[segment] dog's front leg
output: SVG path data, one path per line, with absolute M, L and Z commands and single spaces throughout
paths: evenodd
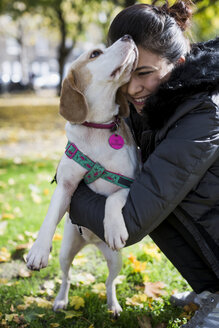
M 37 238 L 35 242 L 29 252 L 27 256 L 27 267 L 32 270 L 39 270 L 47 266 L 48 262 L 49 254 L 51 250 L 52 246 L 52 241 L 54 233 L 55 233 L 56 227 L 69 207 L 71 197 L 73 193 L 77 186 L 77 184 L 74 184 L 67 181 L 60 181 L 57 186 L 51 200 L 47 214 L 41 227 Z
M 122 213 L 122 209 L 124 206 L 128 195 L 129 189 L 121 189 L 107 197 L 105 208 L 104 227 L 105 239 L 110 248 L 114 250 L 118 250 L 125 246 L 126 241 L 128 238 L 128 234 Z

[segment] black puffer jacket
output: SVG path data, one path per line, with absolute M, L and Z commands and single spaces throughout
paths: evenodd
M 190 231 L 197 242 L 203 254 L 211 265 L 214 272 L 219 278 L 219 263 L 218 259 L 219 241 L 219 39 L 194 45 L 190 55 L 186 58 L 186 62 L 174 69 L 168 82 L 161 85 L 156 93 L 149 98 L 144 110 L 144 125 L 141 118 L 139 122 L 136 115 L 132 115 L 133 127 L 141 148 L 144 165 L 142 171 L 130 188 L 129 196 L 123 211 L 125 221 L 129 234 L 128 245 L 135 243 L 151 232 L 172 213 Z M 71 215 L 73 222 L 89 228 L 103 239 L 104 198 L 81 187 L 75 194 L 71 206 Z

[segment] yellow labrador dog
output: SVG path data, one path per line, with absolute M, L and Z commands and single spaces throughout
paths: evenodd
M 137 171 L 137 157 L 135 144 L 128 127 L 119 116 L 128 116 L 128 104 L 125 98 L 118 89 L 130 80 L 131 72 L 136 68 L 137 58 L 137 48 L 131 37 L 126 35 L 109 47 L 103 50 L 96 49 L 83 54 L 73 63 L 69 72 L 63 83 L 60 102 L 60 112 L 67 121 L 66 128 L 67 137 L 69 142 L 57 170 L 57 186 L 51 200 L 49 208 L 36 240 L 29 252 L 27 258 L 27 265 L 29 269 L 38 270 L 47 266 L 55 228 L 69 208 L 71 197 L 83 177 L 93 191 L 107 196 L 105 211 L 104 225 L 105 237 L 107 244 L 86 228 L 82 228 L 82 236 L 77 226 L 72 224 L 67 213 L 60 256 L 60 263 L 63 274 L 63 278 L 60 290 L 54 302 L 54 310 L 65 308 L 68 302 L 68 294 L 70 283 L 70 277 L 69 270 L 74 257 L 86 244 L 93 243 L 101 250 L 105 257 L 109 268 L 109 275 L 106 283 L 107 291 L 107 304 L 116 317 L 122 309 L 117 301 L 114 281 L 121 269 L 121 254 L 118 250 L 123 247 L 127 239 L 128 235 L 121 211 L 126 201 L 128 190 L 126 184 L 134 178 Z

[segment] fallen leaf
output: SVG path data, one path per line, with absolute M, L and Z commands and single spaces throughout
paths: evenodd
M 144 245 L 143 249 L 145 253 L 153 258 L 155 258 L 159 261 L 161 258 L 161 254 L 160 250 L 157 246 L 156 244 L 152 243 L 150 244 L 148 244 Z
M 146 316 L 141 316 L 143 317 L 137 317 L 139 325 L 140 328 L 152 328 L 151 321 L 151 319 L 150 318 Z
M 15 215 L 11 213 L 3 213 L 2 216 L 2 220 L 10 220 L 15 219 Z
M 119 275 L 119 277 L 118 275 L 114 281 L 115 284 L 122 284 L 122 283 L 126 278 L 126 276 L 124 275 Z
M 154 299 L 157 299 L 159 296 L 167 294 L 166 293 L 166 292 L 162 290 L 166 285 L 162 282 L 146 282 L 144 283 L 145 287 L 145 291 L 144 291 L 147 296 Z
M 82 316 L 83 313 L 79 311 L 75 311 L 74 310 L 70 311 L 59 311 L 65 313 L 65 319 L 70 319 L 74 317 L 77 317 Z
M 183 307 L 184 311 L 188 313 L 197 311 L 199 308 L 200 307 L 196 304 L 191 302 L 191 303 L 188 304 Z
M 142 308 L 143 308 L 144 304 L 147 300 L 147 296 L 144 294 L 136 294 L 130 298 L 126 298 L 126 303 L 127 305 L 138 306 Z
M 32 272 L 26 268 L 24 267 L 20 269 L 18 273 L 19 276 L 23 278 L 26 278 L 31 276 L 32 274 Z
M 57 233 L 55 233 L 53 239 L 53 241 L 58 241 L 62 240 L 62 235 Z
M 79 296 L 72 296 L 70 299 L 69 304 L 74 307 L 75 310 L 77 310 L 82 307 L 83 308 L 85 304 L 85 302 L 83 298 Z
M 80 253 L 74 258 L 73 263 L 75 265 L 82 265 L 88 261 L 88 260 L 85 256 L 84 254 Z
M 42 201 L 41 197 L 37 194 L 33 192 L 32 191 L 31 195 L 33 202 L 37 204 L 41 203 Z
M 6 321 L 11 322 L 13 320 L 14 316 L 14 314 L 5 314 L 5 319 Z
M 11 255 L 5 247 L 2 247 L 0 250 L 0 262 L 6 262 L 10 260 L 11 259 Z
M 105 297 L 106 295 L 106 287 L 104 283 L 99 283 L 92 286 L 92 292 L 98 294 L 99 297 Z
M 95 281 L 95 277 L 91 274 L 86 272 L 84 272 L 80 273 L 71 275 L 71 282 L 74 283 L 78 284 L 89 285 Z
M 49 189 L 45 189 L 44 188 L 43 193 L 45 196 L 49 195 L 50 192 Z
M 4 235 L 5 232 L 7 227 L 8 223 L 7 221 L 4 221 L 0 222 L 0 235 Z
M 61 326 L 57 323 L 52 323 L 51 322 L 50 327 L 55 328 L 55 327 L 59 327 Z

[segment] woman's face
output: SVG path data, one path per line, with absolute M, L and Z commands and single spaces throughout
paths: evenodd
M 173 67 L 173 64 L 169 64 L 167 60 L 163 58 L 156 54 L 144 49 L 140 46 L 138 46 L 139 55 L 139 59 L 137 67 L 133 73 L 130 80 L 127 84 L 122 87 L 122 91 L 126 94 L 128 99 L 134 106 L 137 112 L 141 113 L 145 103 L 146 99 L 154 92 L 161 82 L 168 78 L 169 74 Z

